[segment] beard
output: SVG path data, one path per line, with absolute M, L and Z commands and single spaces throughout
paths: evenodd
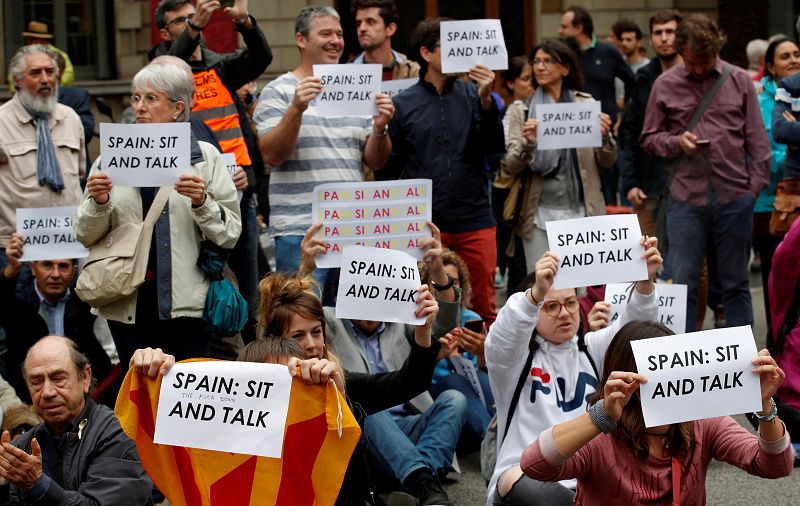
M 53 112 L 58 102 L 58 83 L 52 89 L 51 94 L 47 97 L 42 97 L 38 95 L 33 95 L 29 93 L 27 89 L 19 88 L 17 92 L 20 102 L 27 108 L 37 112 L 48 114 Z

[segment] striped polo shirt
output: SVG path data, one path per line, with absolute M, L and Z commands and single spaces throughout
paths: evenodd
M 303 114 L 297 144 L 294 151 L 281 165 L 272 167 L 269 185 L 270 213 L 270 236 L 304 235 L 307 228 L 312 224 L 311 213 L 312 189 L 317 185 L 326 183 L 363 181 L 362 161 L 364 145 L 372 125 L 372 118 L 360 116 L 336 117 L 319 117 L 313 101 Z M 269 83 L 261 93 L 253 116 L 260 137 L 278 125 L 291 103 L 298 80 L 292 72 L 287 72 Z

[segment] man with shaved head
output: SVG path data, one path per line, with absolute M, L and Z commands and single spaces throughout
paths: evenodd
M 11 503 L 16 504 L 113 504 L 142 505 L 150 503 L 152 483 L 141 464 L 135 445 L 123 432 L 113 412 L 107 407 L 95 404 L 89 396 L 92 387 L 90 362 L 71 340 L 57 336 L 45 336 L 29 350 L 23 365 L 23 373 L 30 392 L 34 408 L 44 421 L 10 444 L 10 435 L 6 430 L 0 438 L 0 476 L 11 483 Z

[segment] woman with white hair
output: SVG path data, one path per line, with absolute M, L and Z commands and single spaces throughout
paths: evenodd
M 148 346 L 164 348 L 180 359 L 206 355 L 210 338 L 202 318 L 209 281 L 197 264 L 203 238 L 224 249 L 233 248 L 242 229 L 235 188 L 218 151 L 207 143 L 199 142 L 192 136 L 190 144 L 190 164 L 175 183 L 154 228 L 145 281 L 133 294 L 98 309 L 98 314 L 107 319 L 122 363 L 128 363 L 135 349 Z M 113 229 L 127 223 L 141 223 L 159 194 L 159 188 L 114 186 L 98 157 L 91 170 L 83 201 L 78 210 L 74 226 L 78 240 L 88 247 L 104 240 Z M 133 79 L 131 100 L 137 124 L 189 122 L 192 87 L 187 74 L 177 66 L 165 64 L 151 64 L 139 71 Z

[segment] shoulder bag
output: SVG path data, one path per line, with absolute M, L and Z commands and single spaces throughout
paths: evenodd
M 90 252 L 78 278 L 75 291 L 82 300 L 94 308 L 100 308 L 123 299 L 133 294 L 144 281 L 146 273 L 154 226 L 172 191 L 172 187 L 162 187 L 157 193 L 144 221 L 140 223 L 127 223 L 113 229 L 90 248 Z

